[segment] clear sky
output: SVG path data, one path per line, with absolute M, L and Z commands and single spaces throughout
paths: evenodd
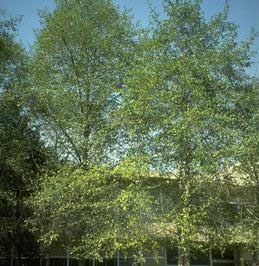
M 34 36 L 33 29 L 39 28 L 39 21 L 37 13 L 37 10 L 47 7 L 49 10 L 53 10 L 55 6 L 54 0 L 0 0 L 0 8 L 7 10 L 7 13 L 13 16 L 22 15 L 24 16 L 22 21 L 18 28 L 18 34 L 17 38 L 27 47 L 34 42 Z M 254 27 L 259 33 L 259 0 L 228 0 L 230 8 L 230 20 L 239 25 L 239 39 L 244 40 L 249 34 L 251 27 Z M 131 8 L 134 15 L 134 21 L 140 21 L 144 25 L 148 24 L 149 9 L 146 0 L 113 0 L 113 2 L 121 7 Z M 202 7 L 206 17 L 208 17 L 222 10 L 226 0 L 203 0 Z M 259 53 L 255 59 L 255 64 L 249 72 L 258 76 L 259 76 Z M 162 13 L 162 0 L 151 0 L 152 4 Z M 253 48 L 259 52 L 259 36 Z

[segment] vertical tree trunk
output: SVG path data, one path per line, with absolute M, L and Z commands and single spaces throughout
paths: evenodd
M 86 167 L 89 165 L 89 139 L 91 131 L 89 127 L 90 126 L 86 126 L 84 130 L 84 139 L 83 156 L 83 162 Z
M 210 247 L 209 252 L 209 254 L 210 266 L 213 266 L 213 260 L 212 251 L 212 247 Z
M 47 254 L 46 261 L 46 266 L 49 266 L 50 264 L 50 259 L 49 254 Z
M 11 253 L 10 266 L 14 266 L 14 244 L 12 239 L 11 248 Z
M 180 258 L 179 262 L 179 266 L 190 266 L 190 258 L 189 251 L 185 250 L 187 251 L 183 251 L 182 249 L 179 249 L 179 254 L 180 252 L 179 256 Z
M 237 245 L 234 249 L 234 262 L 235 266 L 241 266 L 241 261 L 240 257 L 241 259 L 240 252 L 240 247 L 238 246 Z
M 66 266 L 69 266 L 69 257 L 70 253 L 68 248 L 67 252 L 66 261 Z
M 23 266 L 22 261 L 22 259 L 21 252 L 19 251 L 19 247 L 17 250 L 17 258 L 18 266 Z

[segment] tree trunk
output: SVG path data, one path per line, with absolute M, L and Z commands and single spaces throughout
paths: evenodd
M 210 247 L 209 252 L 209 254 L 210 266 L 213 266 L 213 260 L 212 251 L 212 247 Z
M 84 140 L 83 155 L 83 162 L 86 168 L 88 168 L 89 164 L 89 139 L 91 132 L 91 130 L 89 126 L 86 126 L 84 130 L 84 138 L 85 142 Z
M 14 266 L 14 244 L 12 239 L 11 248 L 11 253 L 10 266 Z
M 190 266 L 190 258 L 189 253 L 188 251 L 182 252 L 184 251 L 179 249 L 180 257 L 179 255 L 180 259 L 179 262 L 179 266 Z
M 22 261 L 21 253 L 20 252 L 18 247 L 18 251 L 17 258 L 18 266 L 23 266 Z

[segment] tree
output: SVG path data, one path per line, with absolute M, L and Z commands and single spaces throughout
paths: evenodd
M 120 121 L 114 116 L 114 112 L 119 108 L 122 96 L 118 88 L 123 88 L 125 78 L 129 69 L 133 67 L 134 49 L 137 37 L 127 12 L 122 13 L 109 1 L 93 0 L 71 1 L 56 1 L 56 9 L 53 13 L 41 12 L 42 28 L 38 33 L 32 63 L 32 78 L 33 88 L 28 90 L 28 97 L 32 103 L 31 107 L 37 117 L 36 121 L 41 127 L 43 137 L 50 146 L 54 147 L 58 156 L 66 165 L 57 172 L 47 175 L 37 196 L 32 197 L 31 203 L 34 208 L 36 228 L 40 224 L 41 232 L 41 240 L 45 243 L 49 244 L 57 240 L 75 254 L 100 259 L 104 257 L 111 256 L 123 241 L 129 246 L 137 243 L 136 239 L 129 235 L 129 229 L 123 235 L 129 237 L 128 241 L 122 239 L 118 232 L 125 224 L 122 218 L 108 224 L 105 218 L 117 217 L 116 210 L 110 211 L 122 193 L 124 187 L 127 191 L 128 180 L 124 186 L 116 182 L 113 166 L 123 159 L 122 153 L 127 149 L 124 143 L 124 132 L 120 130 Z M 71 201 L 71 196 L 77 198 L 76 193 L 82 196 L 78 201 Z M 46 211 L 52 219 L 42 219 Z M 129 222 L 130 213 L 126 215 L 124 210 L 125 219 Z M 75 235 L 66 236 L 68 231 L 75 232 Z M 117 191 L 118 195 L 112 195 L 111 191 Z M 97 166 L 106 163 L 110 166 Z M 111 181 L 114 175 L 115 184 Z M 55 204 L 57 196 L 59 204 Z M 71 222 L 73 229 L 67 222 Z M 55 193 L 59 190 L 59 196 Z M 84 241 L 88 237 L 89 242 Z M 100 219 L 99 224 L 96 217 Z M 89 216 L 89 220 L 84 219 Z M 96 232 L 90 228 L 95 228 Z
M 142 42 L 143 52 L 134 69 L 130 72 L 126 85 L 128 90 L 124 91 L 122 103 L 118 114 L 121 118 L 122 124 L 125 130 L 131 133 L 130 152 L 138 156 L 148 156 L 152 162 L 152 169 L 157 173 L 174 176 L 179 185 L 179 191 L 178 198 L 171 202 L 165 222 L 174 224 L 176 234 L 172 242 L 181 248 L 183 265 L 191 249 L 197 246 L 197 236 L 202 228 L 211 228 L 203 233 L 208 242 L 204 241 L 205 245 L 226 245 L 226 238 L 230 243 L 233 236 L 229 229 L 229 223 L 233 224 L 235 217 L 231 213 L 227 202 L 231 199 L 227 191 L 232 190 L 236 183 L 235 177 L 228 172 L 239 160 L 239 151 L 240 143 L 244 143 L 246 133 L 239 127 L 249 120 L 238 112 L 239 99 L 250 83 L 250 79 L 246 73 L 246 68 L 250 66 L 252 57 L 251 45 L 255 37 L 253 32 L 250 39 L 241 43 L 237 42 L 237 26 L 228 21 L 228 7 L 222 12 L 207 21 L 201 11 L 201 1 L 185 1 L 165 1 L 165 8 L 166 18 L 160 21 L 155 15 L 154 27 L 150 34 Z M 215 182 L 222 185 L 215 187 Z
M 33 181 L 37 176 L 46 159 L 42 145 L 39 139 L 39 135 L 37 131 L 30 128 L 30 117 L 21 98 L 22 92 L 22 88 L 26 85 L 27 69 L 26 56 L 21 46 L 14 39 L 13 31 L 17 23 L 16 19 L 4 20 L 0 21 L 0 55 L 1 59 L 0 66 L 1 71 L 0 78 L 0 160 L 0 196 L 1 200 L 0 209 L 0 248 L 1 256 L 10 259 L 10 265 L 14 264 L 14 257 L 18 258 L 18 265 L 22 265 L 21 256 L 34 256 L 39 252 L 37 243 L 34 237 L 25 226 L 25 221 L 31 213 L 31 209 L 26 206 L 25 201 L 31 193 L 31 186 Z
M 38 116 L 38 120 L 45 126 L 44 130 L 50 145 L 54 146 L 60 157 L 66 160 L 83 164 L 87 167 L 95 163 L 113 159 L 117 156 L 114 152 L 114 147 L 120 145 L 113 119 L 113 113 L 118 107 L 120 103 L 120 96 L 115 89 L 122 86 L 126 70 L 131 65 L 130 56 L 134 41 L 134 32 L 127 13 L 121 13 L 109 0 L 101 1 L 78 1 L 72 0 L 70 1 L 56 1 L 57 8 L 52 14 L 47 12 L 41 12 L 42 28 L 38 33 L 32 66 L 33 74 L 33 91 L 28 93 L 35 104 L 34 109 Z
M 259 105 L 258 107 L 259 100 L 258 102 L 259 91 L 258 80 L 254 79 L 250 85 L 245 88 L 239 100 L 238 109 L 239 113 L 245 118 L 245 122 L 242 124 L 240 126 L 244 135 L 244 142 L 240 144 L 239 153 L 239 163 L 236 167 L 235 171 L 242 175 L 246 177 L 245 181 L 245 185 L 243 189 L 244 196 L 246 195 L 241 203 L 244 210 L 246 214 L 245 220 L 243 221 L 250 230 L 252 230 L 254 237 L 249 245 L 253 252 L 253 264 L 256 265 L 256 258 L 259 249 L 258 245 L 259 237 L 258 233 L 259 223 L 259 211 L 258 207 L 259 197 L 259 182 L 258 151 L 259 138 L 258 131 Z M 245 201 L 247 200 L 249 194 L 253 195 L 253 200 L 249 202 Z
M 57 1 L 57 10 L 52 14 L 43 14 L 44 28 L 39 32 L 34 59 L 34 87 L 32 93 L 37 102 L 34 110 L 40 114 L 39 120 L 48 122 L 56 135 L 57 151 L 68 158 L 69 166 L 44 177 L 42 188 L 32 199 L 34 210 L 34 228 L 40 225 L 42 242 L 49 244 L 55 241 L 60 241 L 75 254 L 99 259 L 112 256 L 117 249 L 136 248 L 138 255 L 147 250 L 148 243 L 155 248 L 166 241 L 180 248 L 182 264 L 186 266 L 193 249 L 208 250 L 219 246 L 223 247 L 241 241 L 233 238 L 237 229 L 242 236 L 247 227 L 245 222 L 238 227 L 231 226 L 239 221 L 239 216 L 229 203 L 238 194 L 236 177 L 230 171 L 240 160 L 240 147 L 244 151 L 244 145 L 247 134 L 241 126 L 249 123 L 250 118 L 240 114 L 240 102 L 251 80 L 244 71 L 251 63 L 251 45 L 254 35 L 247 41 L 237 43 L 237 27 L 228 21 L 228 8 L 208 21 L 203 16 L 199 1 L 180 0 L 176 1 L 165 1 L 166 18 L 162 20 L 155 19 L 152 30 L 143 35 L 134 36 L 127 21 L 109 1 L 71 1 Z M 123 160 L 125 154 L 136 163 L 130 164 Z M 129 55 L 133 56 L 133 65 L 127 61 Z M 249 241 L 249 233 L 244 235 L 245 241 Z M 108 157 L 103 156 L 106 151 L 110 152 Z M 41 219 L 46 212 L 46 219 Z

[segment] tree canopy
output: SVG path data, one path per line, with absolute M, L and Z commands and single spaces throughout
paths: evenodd
M 1 62 L 0 99 L 5 104 L 1 113 L 0 131 L 3 141 L 0 148 L 2 169 L 11 165 L 11 172 L 3 172 L 1 182 L 6 182 L 9 192 L 16 186 L 18 192 L 31 188 L 26 206 L 33 211 L 28 216 L 27 227 L 43 246 L 60 245 L 78 257 L 100 260 L 113 257 L 119 249 L 126 254 L 130 250 L 135 251 L 135 257 L 139 259 L 149 252 L 155 253 L 165 245 L 180 247 L 182 265 L 187 265 L 187 259 L 195 248 L 206 252 L 214 248 L 237 244 L 254 247 L 259 221 L 258 211 L 259 189 L 258 166 L 258 81 L 247 74 L 247 68 L 251 66 L 253 57 L 252 44 L 256 36 L 253 31 L 247 40 L 238 41 L 237 26 L 228 20 L 228 6 L 220 13 L 206 20 L 201 8 L 201 1 L 181 0 L 164 0 L 165 16 L 161 18 L 153 11 L 150 27 L 140 29 L 133 25 L 129 12 L 120 10 L 110 0 L 56 0 L 56 9 L 52 12 L 44 11 L 40 12 L 41 24 L 31 55 L 26 55 L 3 25 Z M 52 155 L 50 164 L 46 165 L 47 155 Z M 12 186 L 12 179 L 21 181 Z
M 28 85 L 28 57 L 20 44 L 15 41 L 13 33 L 16 27 L 17 19 L 9 19 L 5 18 L 0 23 L 0 70 L 0 141 L 0 235 L 0 255 L 11 259 L 11 266 L 15 255 L 18 260 L 18 264 L 21 265 L 21 256 L 39 256 L 40 250 L 35 238 L 25 224 L 25 220 L 32 215 L 32 208 L 25 204 L 32 191 L 32 185 L 37 178 L 37 176 L 44 168 L 49 154 L 40 139 L 39 132 L 31 126 L 31 118 L 29 114 L 28 107 L 23 100 L 22 90 Z
M 75 162 L 90 165 L 106 161 L 113 156 L 114 147 L 120 144 L 116 134 L 116 126 L 113 122 L 113 113 L 118 107 L 120 103 L 120 95 L 116 92 L 116 88 L 122 86 L 126 70 L 131 67 L 130 55 L 135 43 L 134 38 L 135 34 L 127 13 L 120 14 L 119 10 L 109 1 L 57 1 L 57 8 L 52 14 L 45 12 L 41 13 L 42 28 L 38 33 L 32 65 L 33 77 L 33 91 L 35 108 L 40 120 L 47 126 L 43 129 L 50 134 L 51 145 L 55 146 L 60 157 Z

